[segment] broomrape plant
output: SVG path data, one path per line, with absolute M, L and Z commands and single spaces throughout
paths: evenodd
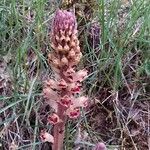
M 54 125 L 53 128 L 53 135 L 43 131 L 41 133 L 41 137 L 43 141 L 48 141 L 53 143 L 53 150 L 61 150 L 63 147 L 63 142 L 65 129 L 65 125 L 68 119 L 72 119 L 77 118 L 80 114 L 80 107 L 86 107 L 88 103 L 88 97 L 82 96 L 82 82 L 87 76 L 87 72 L 85 69 L 77 71 L 77 66 L 82 56 L 80 49 L 79 42 L 77 35 L 78 33 L 77 28 L 77 24 L 76 19 L 74 14 L 65 10 L 57 10 L 54 17 L 52 26 L 51 37 L 51 46 L 53 50 L 52 52 L 48 54 L 48 61 L 53 70 L 55 74 L 55 79 L 51 79 L 47 80 L 44 84 L 43 92 L 47 103 L 54 109 L 54 113 L 50 115 L 47 119 L 49 123 Z

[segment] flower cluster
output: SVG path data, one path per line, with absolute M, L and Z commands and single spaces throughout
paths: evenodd
M 79 41 L 77 37 L 77 28 L 75 16 L 72 12 L 58 10 L 56 13 L 53 21 L 51 37 L 51 45 L 53 49 L 53 50 L 48 56 L 48 60 L 51 66 L 57 75 L 57 79 L 50 79 L 45 82 L 43 91 L 45 98 L 46 96 L 47 101 L 54 109 L 57 114 L 59 105 L 61 107 L 62 105 L 65 114 L 71 118 L 75 118 L 80 115 L 78 114 L 80 113 L 79 108 L 82 107 L 86 107 L 88 98 L 84 96 L 80 97 L 81 93 L 82 85 L 82 81 L 86 78 L 87 74 L 87 72 L 85 69 L 77 71 L 76 70 L 76 66 L 79 62 L 81 58 L 82 54 L 80 50 L 79 43 Z M 53 116 L 53 114 L 50 122 L 52 122 L 53 118 L 56 114 Z M 54 124 L 56 123 L 54 120 Z M 56 120 L 59 121 L 59 119 Z
M 48 102 L 54 109 L 57 114 L 59 108 L 59 106 L 63 108 L 65 114 L 67 115 L 71 118 L 75 118 L 79 116 L 79 107 L 86 107 L 88 98 L 84 96 L 80 96 L 82 85 L 81 83 L 84 79 L 87 73 L 87 71 L 85 70 L 81 70 L 77 72 L 76 72 L 72 69 L 73 70 L 68 69 L 67 71 L 61 73 L 63 74 L 66 79 L 67 80 L 61 79 L 55 80 L 51 79 L 47 80 L 44 85 L 45 86 L 43 90 L 44 95 L 47 100 L 47 104 Z
M 51 37 L 51 46 L 53 50 L 48 56 L 48 61 L 53 70 L 55 74 L 55 78 L 45 81 L 43 90 L 44 96 L 46 99 L 48 104 L 54 109 L 54 113 L 49 116 L 48 118 L 48 122 L 54 125 L 54 129 L 57 124 L 57 128 L 61 128 L 58 130 L 65 130 L 63 129 L 62 129 L 68 117 L 71 118 L 77 118 L 80 114 L 80 108 L 82 107 L 86 107 L 88 102 L 88 98 L 86 96 L 82 96 L 82 82 L 87 76 L 87 71 L 84 69 L 77 71 L 76 67 L 80 60 L 82 56 L 82 54 L 80 50 L 79 41 L 77 35 L 78 31 L 77 30 L 77 25 L 75 15 L 71 12 L 69 12 L 65 10 L 58 10 L 55 15 L 52 26 Z M 54 142 L 56 136 L 58 137 L 59 135 L 54 135 Z M 60 131 L 59 133 L 54 131 L 56 134 L 60 134 Z M 57 147 L 56 147 L 53 149 L 61 149 Z
M 54 50 L 54 52 L 49 54 L 48 56 L 50 65 L 52 66 L 55 71 L 59 73 L 63 70 L 70 67 L 76 66 L 79 62 L 82 56 L 82 54 L 80 51 L 79 41 L 77 37 L 77 26 L 75 16 L 72 12 L 69 12 L 65 10 L 64 11 L 58 10 L 56 13 L 53 23 L 53 25 L 51 37 L 51 46 Z

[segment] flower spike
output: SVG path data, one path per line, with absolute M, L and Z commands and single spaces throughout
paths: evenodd
M 48 55 L 48 61 L 51 67 L 54 72 L 54 79 L 50 79 L 45 82 L 43 90 L 44 96 L 46 98 L 46 102 L 54 109 L 54 113 L 47 118 L 48 123 L 53 124 L 53 133 L 54 139 L 53 150 L 60 150 L 64 148 L 62 146 L 63 144 L 65 125 L 67 119 L 75 119 L 80 116 L 80 108 L 86 107 L 88 103 L 88 99 L 86 96 L 82 96 L 82 82 L 87 76 L 87 72 L 85 69 L 77 71 L 77 66 L 82 56 L 81 50 L 80 49 L 80 45 L 77 34 L 78 34 L 76 18 L 74 13 L 64 10 L 57 10 L 54 17 L 51 29 L 51 45 L 52 51 Z M 48 135 L 49 139 L 51 137 L 46 133 L 41 135 L 45 140 Z

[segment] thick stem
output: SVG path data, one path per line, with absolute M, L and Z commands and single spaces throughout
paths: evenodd
M 63 121 L 55 125 L 54 126 L 53 134 L 54 138 L 54 143 L 52 147 L 53 150 L 62 150 L 63 148 L 63 143 L 65 131 L 65 127 L 66 117 L 64 115 L 64 108 L 60 105 L 58 103 L 58 108 L 59 106 L 57 114 L 59 116 L 60 120 L 61 120 Z

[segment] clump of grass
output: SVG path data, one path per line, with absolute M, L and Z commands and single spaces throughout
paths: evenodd
M 117 145 L 121 147 L 132 147 L 136 149 L 148 148 L 148 143 L 143 143 L 141 139 L 140 135 L 143 134 L 142 138 L 146 140 L 148 137 L 148 132 L 144 133 L 145 127 L 140 127 L 136 120 L 140 120 L 140 115 L 142 115 L 145 119 L 149 116 L 146 114 L 140 113 L 135 114 L 138 106 L 138 110 L 143 112 L 141 106 L 144 101 L 145 105 L 146 111 L 148 113 L 149 98 L 147 96 L 148 91 L 143 92 L 143 85 L 148 86 L 148 77 L 145 71 L 142 69 L 145 63 L 144 63 L 147 58 L 144 53 L 148 53 L 149 45 L 147 42 L 147 29 L 149 30 L 148 21 L 148 17 L 149 9 L 146 5 L 146 2 L 141 1 L 130 3 L 129 2 L 125 5 L 118 1 L 110 1 L 110 3 L 102 1 L 99 1 L 99 12 L 97 16 L 97 22 L 99 22 L 101 30 L 101 35 L 99 43 L 99 54 L 95 55 L 95 51 L 90 45 L 86 39 L 86 43 L 85 48 L 87 48 L 87 52 L 85 56 L 86 62 L 88 61 L 89 66 L 92 70 L 91 74 L 87 80 L 88 87 L 92 87 L 89 90 L 89 94 L 95 97 L 98 107 L 93 109 L 93 115 L 91 115 L 91 126 L 93 123 L 92 118 L 95 122 L 99 119 L 96 124 L 92 126 L 94 129 L 92 133 L 97 129 L 99 133 L 105 133 L 105 135 L 101 134 L 101 138 L 105 140 L 109 144 L 113 144 Z M 136 119 L 132 116 L 131 118 L 131 112 L 137 117 Z M 132 136 L 133 129 L 137 134 Z M 145 97 L 143 102 L 141 101 L 141 97 Z M 123 139 L 117 142 L 116 143 L 116 139 L 121 139 L 119 138 Z M 85 37 L 87 37 L 87 32 L 85 32 Z M 102 113 L 105 117 L 100 117 Z M 97 134 L 97 138 L 99 138 L 99 134 Z M 131 119 L 130 122 L 127 118 Z M 140 121 L 142 124 L 143 120 Z M 93 119 L 96 117 L 98 119 Z M 147 19 L 143 19 L 146 17 Z
M 95 55 L 95 51 L 88 41 L 88 29 L 90 25 L 86 17 L 86 10 L 78 19 L 80 25 L 79 30 L 81 34 L 82 46 L 86 52 L 84 55 L 83 62 L 89 62 L 84 64 L 87 69 L 93 69 L 86 81 L 87 92 L 95 101 L 88 114 L 83 114 L 84 118 L 77 121 L 89 135 L 89 142 L 94 143 L 100 140 L 105 142 L 109 148 L 118 147 L 128 149 L 148 149 L 149 127 L 149 58 L 150 60 L 149 52 L 150 44 L 149 39 L 150 21 L 150 10 L 148 1 L 141 0 L 122 3 L 122 1 L 109 0 L 111 1 L 98 0 L 93 10 L 92 19 L 98 23 L 101 29 L 100 41 L 98 45 L 99 53 Z M 47 125 L 45 120 L 51 109 L 45 105 L 41 107 L 43 104 L 41 92 L 42 90 L 42 80 L 49 76 L 53 76 L 50 69 L 47 64 L 47 57 L 45 54 L 51 50 L 48 33 L 50 28 L 49 24 L 54 12 L 58 7 L 61 1 L 50 2 L 45 0 L 29 1 L 2 0 L 0 3 L 0 54 L 7 65 L 5 72 L 11 80 L 11 91 L 10 95 L 1 94 L 0 99 L 0 136 L 0 144 L 3 149 L 7 149 L 11 146 L 17 146 L 19 150 L 28 148 L 35 149 L 47 148 L 47 144 L 41 144 L 39 137 L 39 131 L 46 127 L 51 131 L 51 126 Z M 67 137 L 65 144 L 69 146 L 65 149 L 72 149 L 73 145 L 73 138 L 76 131 L 72 129 L 72 122 L 68 123 Z M 84 6 L 82 2 L 74 3 L 77 9 L 80 5 Z

